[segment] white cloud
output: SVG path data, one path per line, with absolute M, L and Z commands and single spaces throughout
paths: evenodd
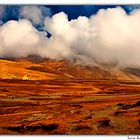
M 10 21 L 1 26 L 0 27 L 0 40 L 1 44 L 0 49 L 0 57 L 19 57 L 23 56 L 25 57 L 32 54 L 38 55 L 42 57 L 45 57 L 58 60 L 61 59 L 73 60 L 77 59 L 81 63 L 87 65 L 94 65 L 98 61 L 106 63 L 112 63 L 117 62 L 121 65 L 125 66 L 136 65 L 140 66 L 140 38 L 140 10 L 136 11 L 130 15 L 127 15 L 123 9 L 119 7 L 113 8 L 99 10 L 97 14 L 89 18 L 81 16 L 74 20 L 69 21 L 67 15 L 63 12 L 53 15 L 52 18 L 46 16 L 44 23 L 45 27 L 44 28 L 52 34 L 51 38 L 46 38 L 46 33 L 37 31 L 33 26 L 28 20 Z
M 42 13 L 40 8 L 36 6 L 23 6 L 20 11 L 20 14 L 23 18 L 31 20 L 34 24 L 40 24 L 42 22 L 43 18 Z
M 72 59 L 74 57 L 79 58 L 79 56 L 85 56 L 94 61 L 99 61 L 107 63 L 111 63 L 118 62 L 120 66 L 121 65 L 140 65 L 139 58 L 140 60 L 140 38 L 139 40 L 140 32 L 140 11 L 137 11 L 130 15 L 127 15 L 123 9 L 119 7 L 115 8 L 108 8 L 107 10 L 103 9 L 99 11 L 96 15 L 89 17 L 91 18 L 83 17 L 78 17 L 80 18 L 74 20 L 68 21 L 67 17 L 64 13 L 60 13 L 55 15 L 50 19 L 46 18 L 45 23 L 47 31 L 48 29 L 51 33 L 53 38 L 61 39 L 61 43 L 63 42 L 64 46 L 68 48 L 72 52 L 68 54 L 73 56 L 66 56 Z
M 0 19 L 4 17 L 3 16 L 5 11 L 5 6 L 0 5 Z
M 18 21 L 10 21 L 1 26 L 0 31 L 0 40 L 1 44 L 0 49 L 0 56 L 3 57 L 25 57 L 31 54 L 37 54 L 37 48 L 39 43 L 40 45 L 41 37 L 42 35 L 35 29 L 29 21 L 25 20 L 22 20 Z

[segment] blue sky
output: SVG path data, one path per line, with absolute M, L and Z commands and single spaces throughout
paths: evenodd
M 37 7 L 41 8 L 44 16 L 51 16 L 57 13 L 62 11 L 66 13 L 67 15 L 68 13 L 68 18 L 70 19 L 74 19 L 78 17 L 79 16 L 86 16 L 88 17 L 94 14 L 96 14 L 99 9 L 103 9 L 115 7 L 120 6 L 120 5 L 74 5 L 76 6 L 72 5 L 58 5 L 54 6 L 56 5 L 50 6 L 45 5 L 43 6 L 39 6 Z M 14 5 L 10 6 L 10 5 L 6 6 L 5 7 L 5 11 L 3 15 L 3 17 L 1 17 L 1 19 L 4 23 L 5 22 L 9 20 L 18 20 L 20 18 L 19 13 L 19 12 L 22 7 L 23 6 Z M 129 14 L 132 10 L 137 9 L 139 9 L 140 7 L 140 5 L 121 5 L 121 7 Z

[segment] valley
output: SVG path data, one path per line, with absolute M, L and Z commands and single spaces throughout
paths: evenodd
M 1 60 L 0 89 L 0 134 L 42 134 L 47 134 L 52 135 L 56 134 L 65 135 L 86 135 L 119 134 L 140 134 L 140 84 L 139 77 L 120 71 L 112 78 L 112 72 L 101 71 L 97 67 L 95 72 L 91 68 L 87 68 L 76 66 L 70 66 L 67 62 L 59 61 L 45 61 L 37 63 L 23 60 L 17 61 Z M 27 75 L 28 79 L 24 80 L 21 78 L 25 75 Z M 122 77 L 118 78 L 117 74 L 122 75 Z

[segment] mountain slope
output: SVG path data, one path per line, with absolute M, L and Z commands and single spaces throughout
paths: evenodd
M 29 59 L 28 58 L 26 59 L 10 60 L 6 60 L 0 59 L 0 66 L 1 64 L 0 71 L 0 78 L 3 79 L 24 79 L 24 77 L 28 77 L 29 80 L 40 80 L 49 79 L 47 80 L 56 79 L 76 79 L 103 80 L 107 79 L 112 80 L 140 80 L 140 76 L 137 74 L 140 73 L 140 69 L 123 69 L 123 70 L 117 67 L 113 66 L 108 67 L 104 66 L 89 67 L 89 66 L 76 65 L 70 62 L 66 61 L 57 61 L 45 59 L 40 61 Z

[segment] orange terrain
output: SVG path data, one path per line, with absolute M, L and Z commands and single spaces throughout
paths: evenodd
M 13 60 L 0 60 L 0 68 L 0 134 L 11 134 L 15 135 L 20 134 L 46 134 L 77 135 L 114 134 L 140 134 L 140 82 L 138 69 L 120 69 L 116 67 L 106 66 L 106 70 L 100 67 L 91 67 L 76 65 L 69 62 L 63 61 L 44 60 L 39 62 L 25 59 Z

